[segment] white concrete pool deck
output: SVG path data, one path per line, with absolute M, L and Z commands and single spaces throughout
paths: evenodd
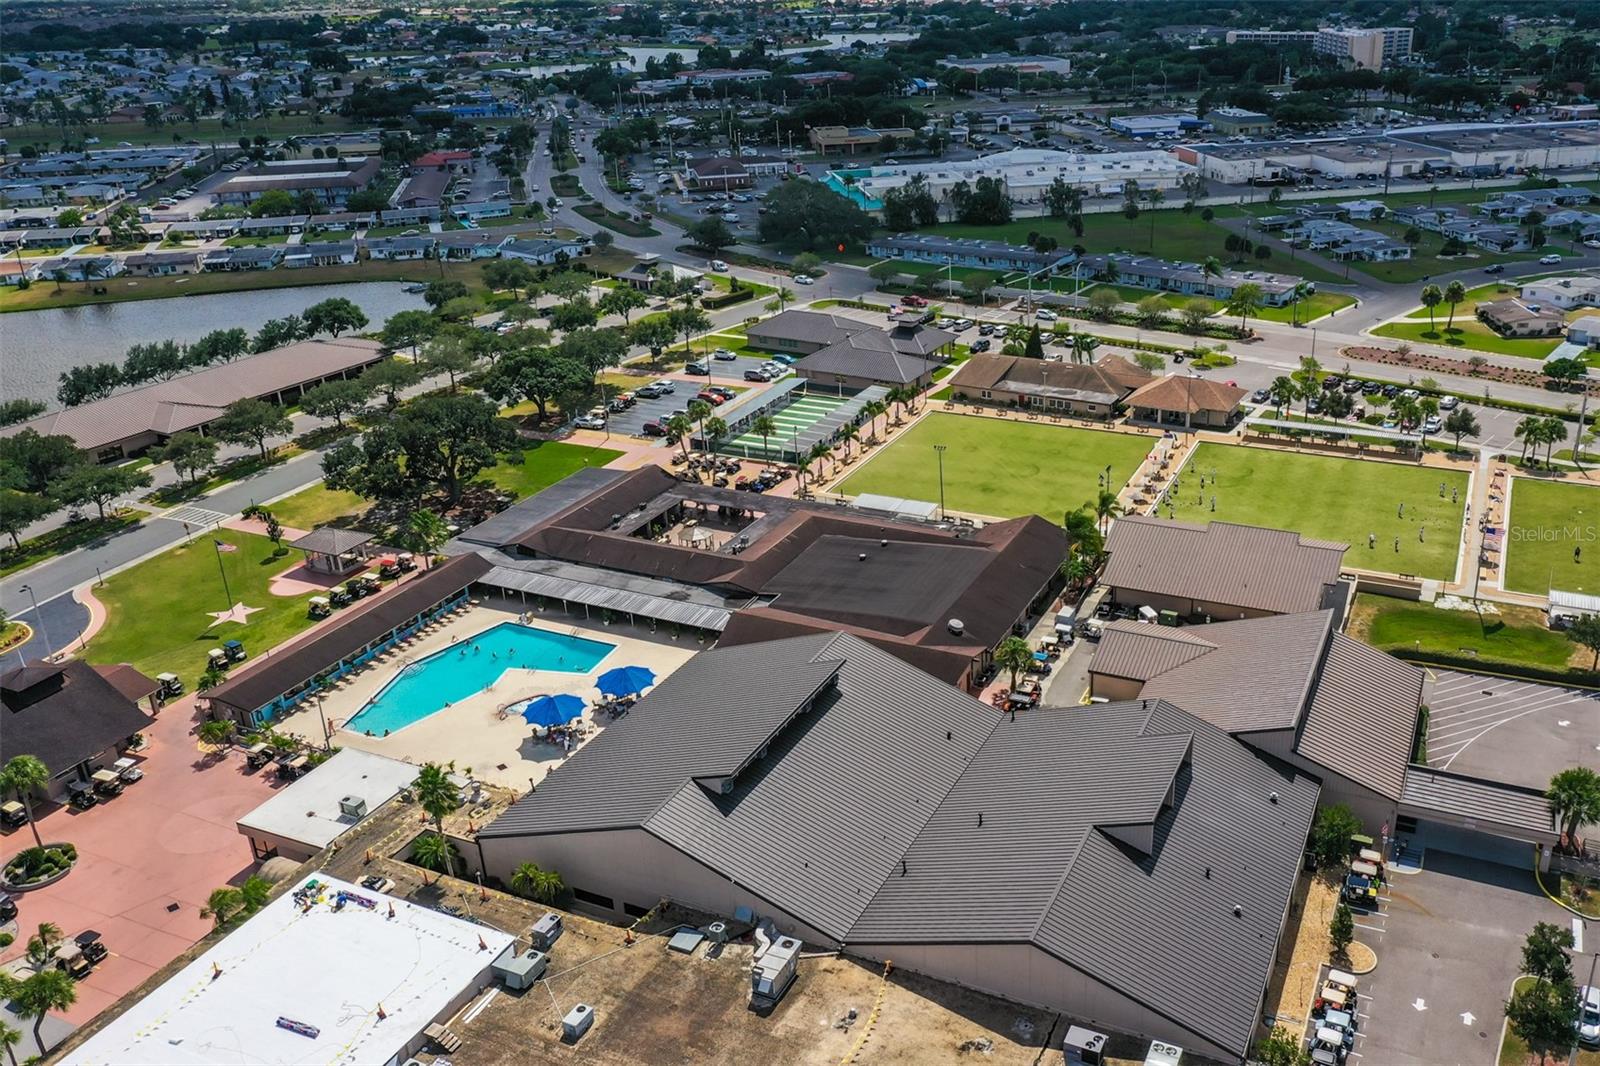
M 501 718 L 497 711 L 506 704 L 544 694 L 570 693 L 591 704 L 601 698 L 594 686 L 596 676 L 616 667 L 633 665 L 651 668 L 659 683 L 704 647 L 688 634 L 674 640 L 665 627 L 653 635 L 646 626 L 610 625 L 553 610 L 531 612 L 530 626 L 608 643 L 616 646 L 588 673 L 508 668 L 490 688 L 462 700 L 386 737 L 370 736 L 343 728 L 407 663 L 466 640 L 498 624 L 519 619 L 520 604 L 491 599 L 469 609 L 323 694 L 323 706 L 334 745 L 372 752 L 418 764 L 455 762 L 456 768 L 486 782 L 524 792 L 569 754 L 561 748 L 541 741 L 518 714 Z M 278 724 L 278 729 L 320 745 L 323 733 L 315 700 L 309 700 Z M 591 739 L 601 724 L 586 710 Z

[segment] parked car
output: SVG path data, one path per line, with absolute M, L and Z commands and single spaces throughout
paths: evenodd
M 654 420 L 644 422 L 640 431 L 646 436 L 653 437 L 663 437 L 667 435 L 668 431 L 662 422 Z
M 736 354 L 730 350 L 720 347 L 713 350 L 712 355 L 713 358 L 720 361 L 731 361 L 737 358 Z
M 987 337 L 995 333 L 996 327 L 994 323 L 985 322 L 978 326 L 979 335 Z
M 814 284 L 814 279 L 808 275 L 804 274 L 797 274 L 792 279 L 794 284 L 808 286 Z
M 710 372 L 709 366 L 706 362 L 700 361 L 694 361 L 686 365 L 685 372 L 692 375 L 707 376 Z
M 1576 1023 L 1578 1042 L 1590 1047 L 1600 1047 L 1600 986 L 1585 986 L 1579 990 L 1580 1013 Z
M 1551 253 L 1539 258 L 1538 263 L 1542 265 L 1557 265 L 1561 263 L 1562 257 L 1558 254 Z
M 664 378 L 652 383 L 651 387 L 657 389 L 659 395 L 668 395 L 674 393 L 676 388 L 676 382 L 672 379 L 666 379 Z
M 773 376 L 767 371 L 757 368 L 753 368 L 745 370 L 743 376 L 744 380 L 753 382 L 762 383 L 770 382 Z
M 1452 395 L 1445 395 L 1440 397 L 1439 404 L 1441 410 L 1449 411 L 1455 409 L 1460 403 L 1459 397 Z
M 724 272 L 728 271 L 729 267 L 727 263 L 720 259 L 714 259 L 710 261 L 710 268 L 716 272 Z
M 1266 403 L 1270 398 L 1269 390 L 1263 388 L 1254 390 L 1251 394 L 1250 398 L 1252 402 L 1259 403 Z
M 771 357 L 771 362 L 777 363 L 786 366 L 791 366 L 797 361 L 795 357 L 785 354 L 779 354 Z
M 591 412 L 574 419 L 574 426 L 579 429 L 598 430 L 603 430 L 606 425 L 604 413 L 597 415 Z
M 698 393 L 696 398 L 702 401 L 710 404 L 714 407 L 719 406 L 727 402 L 726 398 L 719 393 L 709 389 L 703 389 Z
M 1035 318 L 1040 321 L 1048 321 L 1052 322 L 1057 321 L 1058 315 L 1053 311 L 1047 308 L 1039 308 L 1035 314 Z
M 981 337 L 971 344 L 970 349 L 972 353 L 981 353 L 989 351 L 992 346 L 991 340 L 987 338 Z
M 634 394 L 637 398 L 650 399 L 654 399 L 660 397 L 664 393 L 654 384 L 650 384 L 635 390 Z
M 1426 418 L 1422 425 L 1422 431 L 1426 434 L 1437 434 L 1442 430 L 1443 426 L 1442 420 L 1436 415 L 1431 415 Z

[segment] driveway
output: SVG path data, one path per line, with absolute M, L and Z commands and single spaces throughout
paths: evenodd
M 1520 970 L 1520 952 L 1525 936 L 1539 920 L 1565 926 L 1569 917 L 1543 897 L 1527 871 L 1429 849 L 1421 873 L 1396 875 L 1388 891 L 1386 933 L 1373 944 L 1380 958 L 1377 970 L 1362 983 L 1361 1066 L 1491 1066 L 1495 1061 L 1506 999 Z M 1372 943 L 1365 930 L 1358 930 L 1358 939 Z
M 65 806 L 40 814 L 39 831 L 44 840 L 75 843 L 81 858 L 64 880 L 19 897 L 20 936 L 0 961 L 8 961 L 24 953 L 27 936 L 43 921 L 55 922 L 69 938 L 89 928 L 99 932 L 111 955 L 77 985 L 78 1001 L 64 1016 L 76 1026 L 85 1023 L 200 939 L 213 925 L 200 913 L 213 889 L 241 879 L 256 868 L 249 844 L 237 831 L 236 820 L 273 795 L 277 777 L 246 772 L 243 756 L 234 751 L 219 759 L 202 755 L 190 731 L 194 713 L 192 696 L 167 706 L 146 733 L 149 743 L 140 757 L 145 778 L 126 787 L 123 793 L 84 812 Z M 0 838 L 0 854 L 9 857 L 33 843 L 29 829 L 20 827 Z

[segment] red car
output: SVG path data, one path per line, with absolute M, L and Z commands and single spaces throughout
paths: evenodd
M 928 306 L 928 302 L 924 298 L 914 295 L 906 295 L 901 297 L 901 305 L 920 308 Z
M 714 406 L 719 406 L 726 402 L 726 398 L 719 393 L 708 390 L 702 390 L 697 394 L 697 398 Z

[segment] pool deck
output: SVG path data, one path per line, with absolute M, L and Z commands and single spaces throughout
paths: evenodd
M 518 620 L 521 604 L 492 597 L 323 695 L 323 706 L 335 745 L 364 750 L 415 763 L 448 762 L 482 780 L 520 791 L 542 779 L 568 753 L 533 736 L 532 729 L 517 714 L 501 718 L 497 711 L 508 703 L 543 694 L 570 693 L 591 704 L 600 697 L 594 687 L 595 676 L 617 666 L 648 666 L 661 682 L 702 648 L 695 638 L 685 635 L 674 641 L 665 629 L 653 635 L 647 627 L 603 623 L 554 610 L 531 613 L 530 626 L 616 645 L 589 673 L 509 668 L 492 687 L 470 696 L 384 738 L 342 728 L 408 662 L 461 643 L 500 623 Z M 315 700 L 280 722 L 278 729 L 319 744 L 323 735 Z M 588 711 L 584 716 L 592 729 L 598 725 Z

